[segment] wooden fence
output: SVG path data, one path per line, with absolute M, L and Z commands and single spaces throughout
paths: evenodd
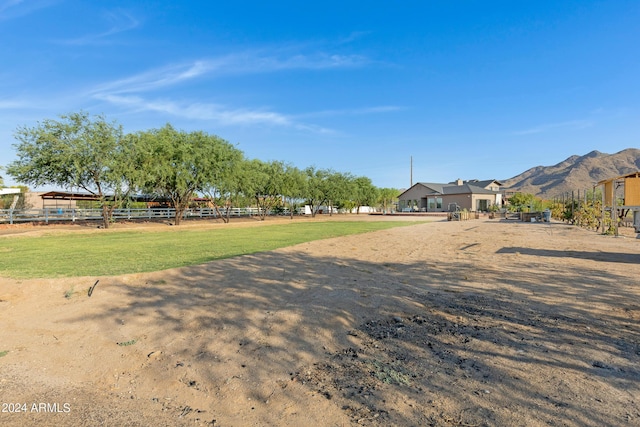
M 85 209 L 75 208 L 71 209 L 57 208 L 48 208 L 46 209 L 30 209 L 22 210 L 0 209 L 0 223 L 35 222 L 46 223 L 58 221 L 68 221 L 72 222 L 102 219 L 102 211 L 99 209 Z M 171 208 L 147 208 L 143 209 L 115 209 L 112 216 L 113 220 L 153 220 L 170 219 L 175 217 L 175 209 Z M 216 210 L 212 208 L 202 208 L 200 209 L 187 209 L 184 214 L 184 219 L 195 218 L 219 218 L 220 216 Z M 230 217 L 256 216 L 260 214 L 259 208 L 232 208 L 230 212 Z M 280 213 L 288 215 L 289 213 L 287 209 Z M 225 214 L 224 209 L 220 213 Z

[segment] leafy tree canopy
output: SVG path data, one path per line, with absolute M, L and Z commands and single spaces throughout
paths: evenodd
M 332 172 L 324 169 L 318 169 L 312 166 L 307 168 L 306 168 L 304 172 L 306 176 L 306 187 L 305 198 L 311 210 L 312 217 L 315 217 L 322 205 L 328 201 L 328 178 Z
M 398 199 L 398 195 L 400 194 L 400 190 L 393 188 L 378 188 L 378 198 L 377 202 L 382 208 L 384 212 L 389 212 L 394 204 Z
M 168 198 L 172 201 L 176 211 L 175 221 L 178 225 L 195 192 L 205 192 L 212 187 L 224 182 L 243 155 L 236 147 L 219 137 L 199 131 L 190 132 L 178 131 L 168 124 L 162 128 L 138 133 L 135 137 L 137 163 L 144 172 L 143 188 Z
M 353 191 L 351 199 L 352 199 L 359 215 L 360 206 L 370 206 L 374 205 L 378 197 L 378 189 L 373 184 L 370 178 L 362 176 L 354 179 L 353 182 Z
M 532 206 L 536 199 L 534 195 L 529 193 L 522 193 L 518 192 L 512 196 L 508 199 L 512 207 L 519 211 Z
M 36 186 L 55 185 L 64 188 L 81 188 L 98 197 L 103 207 L 104 226 L 108 228 L 107 194 L 121 194 L 129 189 L 125 177 L 127 167 L 131 167 L 129 160 L 130 155 L 122 144 L 123 134 L 121 126 L 107 122 L 103 116 L 91 117 L 88 113 L 80 112 L 60 116 L 60 120 L 46 120 L 33 127 L 20 127 L 15 134 L 18 144 L 14 144 L 19 158 L 8 166 L 7 172 L 18 181 Z
M 242 152 L 233 145 L 217 136 L 200 131 L 187 132 L 178 130 L 168 124 L 161 128 L 124 135 L 121 126 L 104 118 L 80 112 L 60 116 L 58 120 L 45 120 L 32 127 L 19 127 L 16 132 L 18 160 L 8 165 L 7 172 L 18 181 L 38 187 L 52 185 L 71 190 L 81 189 L 97 196 L 103 210 L 104 225 L 108 228 L 110 215 L 116 207 L 122 206 L 132 192 L 141 191 L 169 198 L 176 210 L 176 225 L 180 222 L 193 197 L 199 193 L 208 195 L 216 209 L 225 206 L 227 222 L 231 206 L 255 202 L 264 214 L 285 202 L 293 213 L 296 205 L 305 201 L 311 208 L 313 217 L 323 205 L 349 208 L 380 203 L 386 211 L 397 197 L 397 189 L 377 189 L 369 178 L 312 167 L 302 170 L 280 161 L 245 160 Z
M 290 212 L 290 217 L 293 218 L 294 209 L 297 201 L 301 201 L 305 196 L 307 185 L 306 175 L 303 171 L 292 165 L 285 165 L 283 181 L 283 189 L 282 194 L 288 201 Z

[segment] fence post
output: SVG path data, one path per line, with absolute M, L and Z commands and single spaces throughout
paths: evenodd
M 575 204 L 574 190 L 572 190 L 571 205 L 571 215 L 572 219 L 571 220 L 573 224 L 574 216 L 574 202 Z
M 602 234 L 604 234 L 606 230 L 605 227 L 605 191 L 606 188 L 603 184 L 603 189 L 601 193 L 601 225 L 602 229 L 601 230 Z
M 611 211 L 611 215 L 612 223 L 615 228 L 614 229 L 615 236 L 617 237 L 619 236 L 618 231 L 618 212 L 616 195 L 617 191 L 616 180 L 614 179 L 612 184 L 613 188 L 612 206 Z
M 13 209 L 11 209 L 10 208 L 9 213 L 10 224 L 13 224 Z

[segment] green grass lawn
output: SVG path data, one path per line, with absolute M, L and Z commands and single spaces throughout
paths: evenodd
M 15 278 L 44 278 L 84 276 L 99 276 L 156 271 L 165 269 L 199 264 L 214 260 L 280 248 L 310 241 L 416 224 L 412 222 L 361 222 L 355 221 L 335 222 L 324 222 L 280 224 L 256 227 L 201 229 L 168 229 L 164 231 L 153 231 L 135 230 L 110 232 L 65 233 L 36 237 L 20 237 L 0 238 L 0 276 Z

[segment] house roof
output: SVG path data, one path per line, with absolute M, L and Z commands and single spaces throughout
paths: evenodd
M 489 190 L 479 186 L 469 184 L 457 185 L 448 185 L 443 187 L 443 195 L 468 194 L 495 194 L 501 192 L 497 191 Z
M 442 193 L 445 186 L 449 185 L 447 184 L 433 183 L 418 183 L 430 189 L 435 192 L 440 193 Z
M 623 175 L 616 177 L 606 179 L 598 182 L 597 185 L 601 185 L 614 181 L 627 178 L 635 178 L 640 177 L 640 171 L 635 171 L 637 172 L 634 172 Z
M 476 179 L 472 179 L 474 180 L 469 180 L 464 182 L 467 183 L 480 187 L 486 187 L 491 184 L 495 182 L 495 183 L 500 186 L 504 185 L 499 181 L 494 179 L 487 180 L 483 180 L 481 181 Z

